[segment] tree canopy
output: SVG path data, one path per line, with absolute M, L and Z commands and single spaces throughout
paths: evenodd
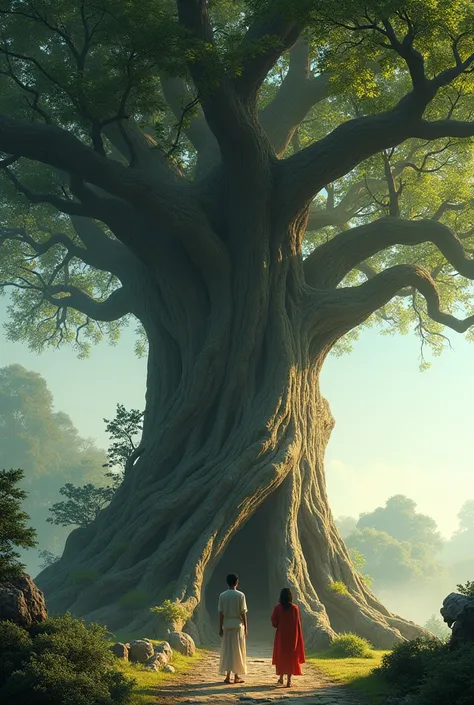
M 42 583 L 58 608 L 119 623 L 116 606 L 126 590 L 145 588 L 151 605 L 168 584 L 206 637 L 206 609 L 195 609 L 213 589 L 210 575 L 226 550 L 237 556 L 246 527 L 254 528 L 256 571 L 264 569 L 261 556 L 279 556 L 272 578 L 292 588 L 303 609 L 314 648 L 325 648 L 343 622 L 384 649 L 418 629 L 384 610 L 357 575 L 329 511 L 324 479 L 324 451 L 334 422 L 317 380 L 326 355 L 339 344 L 344 350 L 360 325 L 376 323 L 385 331 L 414 329 L 438 353 L 446 342 L 445 327 L 464 334 L 474 323 L 471 298 L 474 275 L 471 180 L 474 46 L 473 7 L 467 0 L 374 0 L 370 2 L 323 0 L 154 0 L 147 4 L 93 0 L 0 0 L 0 147 L 3 178 L 0 283 L 12 292 L 8 334 L 38 350 L 47 344 L 71 343 L 81 355 L 105 335 L 113 342 L 132 316 L 140 322 L 149 346 L 147 395 L 141 455 L 106 509 L 68 541 L 63 558 L 45 571 Z M 76 592 L 67 587 L 69 573 L 92 566 L 99 576 L 93 589 Z M 353 599 L 336 611 L 326 586 L 342 578 Z M 268 516 L 277 517 L 281 528 L 270 527 Z
M 307 283 L 320 286 L 365 284 L 355 296 L 372 299 L 356 323 L 377 322 L 384 332 L 413 328 L 438 352 L 447 341 L 441 329 L 446 326 L 465 332 L 470 327 L 472 265 L 466 256 L 473 244 L 472 201 L 469 185 L 472 163 L 473 54 L 471 2 L 430 0 L 370 2 L 240 2 L 184 0 L 147 3 L 145 8 L 123 3 L 1 0 L 1 146 L 3 161 L 1 278 L 4 286 L 13 287 L 8 335 L 39 350 L 44 344 L 72 343 L 82 355 L 105 334 L 114 342 L 132 309 L 123 280 L 124 246 L 143 261 L 151 247 L 129 228 L 130 208 L 157 214 L 165 230 L 176 224 L 169 197 L 176 188 L 209 179 L 232 144 L 253 143 L 231 97 L 232 90 L 257 114 L 270 148 L 280 160 L 276 166 L 283 201 L 293 212 L 310 203 L 305 242 Z M 319 277 L 327 262 L 341 260 L 328 281 Z M 142 202 L 149 187 L 160 192 L 151 209 Z M 211 250 L 200 245 L 193 213 L 195 247 L 210 256 Z M 455 313 L 468 314 L 464 323 L 454 319 Z
M 33 528 L 27 526 L 28 516 L 22 509 L 22 502 L 27 494 L 17 486 L 24 475 L 21 470 L 0 470 L 0 582 L 15 578 L 21 575 L 24 566 L 19 562 L 20 556 L 16 548 L 33 548 L 36 544 L 36 533 Z
M 43 377 L 18 365 L 0 368 L 0 467 L 23 467 L 21 486 L 28 491 L 24 506 L 36 529 L 40 548 L 59 551 L 66 537 L 65 532 L 47 526 L 48 507 L 59 497 L 59 488 L 66 482 L 95 482 L 105 484 L 101 467 L 107 458 L 104 452 L 96 448 L 92 441 L 80 437 L 70 418 L 62 412 L 55 411 L 52 396 Z M 28 569 L 34 572 L 37 561 L 31 550 L 22 557 L 28 562 Z

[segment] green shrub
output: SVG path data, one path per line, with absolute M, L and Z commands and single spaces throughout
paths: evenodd
M 155 614 L 161 617 L 165 620 L 172 623 L 175 622 L 185 622 L 189 617 L 189 610 L 180 603 L 168 599 L 163 601 L 161 605 L 151 608 L 150 611 Z
M 125 705 L 129 703 L 134 682 L 114 669 L 114 660 L 105 637 L 106 629 L 95 624 L 89 626 L 69 615 L 51 618 L 27 632 L 7 623 L 0 624 L 0 657 L 2 664 L 0 675 L 0 702 L 4 705 L 17 705 L 22 702 L 31 705 Z
M 121 597 L 119 601 L 119 606 L 125 611 L 129 611 L 131 612 L 139 610 L 146 607 L 150 601 L 149 595 L 143 591 L 138 589 L 135 589 L 128 592 Z
M 88 587 L 95 583 L 100 577 L 100 573 L 96 570 L 92 569 L 77 569 L 79 570 L 72 571 L 69 577 L 69 583 L 74 586 L 83 589 Z
M 435 638 L 428 638 L 424 637 L 398 644 L 391 653 L 384 655 L 381 666 L 377 671 L 394 689 L 398 694 L 405 694 L 416 691 L 425 678 L 433 661 L 447 652 L 447 647 Z
M 341 581 L 335 581 L 329 584 L 329 590 L 339 595 L 349 595 L 349 591 L 346 585 Z
M 465 585 L 459 584 L 457 586 L 458 593 L 468 596 L 474 597 L 474 581 L 467 581 Z
M 454 651 L 445 651 L 436 658 L 432 660 L 428 667 L 424 680 L 420 685 L 415 701 L 416 705 L 472 705 L 474 701 L 474 645 Z
M 33 642 L 30 636 L 26 630 L 9 621 L 0 621 L 0 689 L 13 672 L 19 668 L 29 657 Z
M 344 633 L 337 636 L 332 642 L 329 649 L 330 656 L 338 658 L 346 658 L 350 657 L 357 658 L 373 658 L 372 645 L 365 639 L 353 633 Z

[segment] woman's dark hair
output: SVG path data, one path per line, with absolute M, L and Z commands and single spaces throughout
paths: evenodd
M 231 588 L 235 587 L 238 581 L 238 575 L 233 573 L 229 574 L 228 574 L 226 579 L 227 585 Z
M 279 601 L 282 606 L 286 609 L 288 609 L 293 602 L 293 597 L 290 588 L 283 588 L 281 591 Z

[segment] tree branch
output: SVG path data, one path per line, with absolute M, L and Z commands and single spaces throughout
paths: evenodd
M 198 152 L 200 157 L 209 152 L 213 153 L 214 159 L 218 159 L 218 147 L 214 136 L 207 124 L 201 109 L 198 107 L 195 114 L 184 128 L 184 131 L 191 143 Z M 190 105 L 195 98 L 188 89 L 183 79 L 176 77 L 162 75 L 161 80 L 161 84 L 164 97 L 177 120 L 181 120 L 186 106 Z
M 295 130 L 302 122 L 311 108 L 328 96 L 329 74 L 322 74 L 316 77 L 311 77 L 309 69 L 309 49 L 307 43 L 300 39 L 290 51 L 289 69 L 274 99 L 260 112 L 260 122 L 272 145 L 277 156 L 281 156 L 288 146 Z
M 414 90 L 399 101 L 393 109 L 374 115 L 360 117 L 345 122 L 324 138 L 286 159 L 276 165 L 281 192 L 281 196 L 277 201 L 283 204 L 292 204 L 288 214 L 291 220 L 306 207 L 314 196 L 326 185 L 347 173 L 366 158 L 382 150 L 396 146 L 410 137 L 414 137 L 432 140 L 444 137 L 466 137 L 474 135 L 474 122 L 463 122 L 451 120 L 428 121 L 421 119 L 425 109 L 435 96 L 440 87 L 453 80 L 465 70 L 466 62 L 426 82 L 423 91 Z
M 239 74 L 234 81 L 239 96 L 246 102 L 255 103 L 259 89 L 271 69 L 282 54 L 295 44 L 300 34 L 300 28 L 292 21 L 284 18 L 282 14 L 276 13 L 251 25 L 239 49 L 244 58 Z M 259 49 L 259 42 L 262 46 Z
M 82 313 L 91 319 L 96 321 L 107 322 L 115 321 L 132 312 L 128 296 L 123 287 L 113 291 L 107 299 L 103 301 L 98 301 L 75 286 L 61 285 L 53 285 L 44 290 L 44 296 L 50 303 L 61 308 L 71 307 Z M 64 296 L 56 296 L 54 295 L 65 294 Z
M 449 263 L 464 277 L 474 280 L 474 260 L 467 258 L 462 242 L 447 226 L 434 220 L 424 220 L 410 221 L 387 217 L 340 233 L 328 242 L 318 247 L 304 262 L 304 269 L 307 283 L 316 288 L 321 289 L 336 287 L 352 269 L 356 268 L 367 259 L 388 248 L 397 245 L 413 246 L 427 242 L 433 243 L 440 251 Z
M 338 328 L 337 337 L 361 324 L 376 311 L 384 306 L 401 290 L 408 288 L 416 289 L 426 300 L 428 316 L 433 320 L 458 332 L 463 333 L 474 324 L 474 314 L 461 320 L 450 314 L 441 311 L 439 294 L 435 284 L 429 272 L 424 268 L 414 265 L 397 265 L 386 270 L 358 286 L 343 288 L 332 291 L 324 301 L 315 293 L 313 302 L 319 306 L 323 305 L 331 310 L 331 321 L 333 326 Z

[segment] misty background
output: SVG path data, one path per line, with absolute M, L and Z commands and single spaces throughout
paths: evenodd
M 453 348 L 434 360 L 430 371 L 419 372 L 420 342 L 415 336 L 381 336 L 377 331 L 364 329 L 350 354 L 328 358 L 322 376 L 322 388 L 337 422 L 328 449 L 326 466 L 330 505 L 356 565 L 388 608 L 423 625 L 439 609 L 443 599 L 459 583 L 474 579 L 474 477 L 472 471 L 472 443 L 474 379 L 469 373 L 474 348 L 460 336 L 450 335 Z M 8 342 L 2 331 L 7 318 L 7 298 L 0 299 L 0 426 L 1 430 L 0 463 L 3 467 L 20 466 L 25 470 L 25 482 L 30 495 L 26 506 L 39 537 L 39 548 L 23 555 L 29 573 L 37 575 L 42 562 L 38 551 L 60 554 L 68 533 L 74 528 L 46 524 L 50 505 L 60 499 L 59 488 L 66 483 L 105 485 L 104 468 L 109 441 L 104 420 L 113 418 L 117 404 L 143 410 L 146 379 L 146 358 L 135 356 L 136 333 L 128 327 L 115 348 L 103 342 L 94 348 L 89 358 L 81 361 L 71 348 L 49 349 L 39 355 L 20 343 Z M 25 414 L 31 417 L 26 438 L 18 431 L 18 398 Z M 9 366 L 17 366 L 14 383 Z

